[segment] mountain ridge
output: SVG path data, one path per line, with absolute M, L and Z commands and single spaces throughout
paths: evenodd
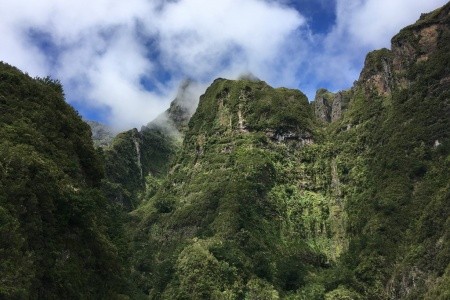
M 402 237 L 399 232 L 421 232 L 424 228 L 414 220 L 430 218 L 429 204 L 448 212 L 448 177 L 445 172 L 448 149 L 434 146 L 448 140 L 448 89 L 445 79 L 450 71 L 446 68 L 449 26 L 448 15 L 450 4 L 441 9 L 424 16 L 416 25 L 409 26 L 393 38 L 392 50 L 382 49 L 369 53 L 360 76 L 352 89 L 334 94 L 321 90 L 310 107 L 304 106 L 303 111 L 310 110 L 309 127 L 302 126 L 304 137 L 292 133 L 288 120 L 295 124 L 308 124 L 308 117 L 296 112 L 290 120 L 289 113 L 296 110 L 288 104 L 279 105 L 270 88 L 262 83 L 217 79 L 202 97 L 197 111 L 190 121 L 183 148 L 162 189 L 135 214 L 142 219 L 139 237 L 158 245 L 161 241 L 151 228 L 171 232 L 180 248 L 169 242 L 163 251 L 180 255 L 175 261 L 153 248 L 143 258 L 149 264 L 142 270 L 160 270 L 147 259 L 156 256 L 173 273 L 156 275 L 157 283 L 144 284 L 151 298 L 220 297 L 227 295 L 274 299 L 278 297 L 306 299 L 326 297 L 331 299 L 340 297 L 381 299 L 446 297 L 443 282 L 448 282 L 448 261 L 445 224 L 449 214 L 443 214 L 431 238 L 445 248 L 420 248 L 424 256 L 429 257 L 428 251 L 438 256 L 440 262 L 426 271 L 417 266 L 427 264 L 414 253 L 425 241 L 408 234 Z M 281 201 L 289 214 L 295 212 L 299 219 L 290 219 L 279 208 L 272 212 L 297 232 L 306 244 L 289 247 L 280 240 L 263 240 L 269 236 L 275 239 L 284 236 L 274 221 L 262 222 L 268 217 L 262 208 L 256 205 L 251 210 L 258 220 L 244 228 L 249 232 L 263 228 L 261 237 L 254 240 L 247 235 L 247 244 L 258 243 L 253 256 L 261 251 L 268 258 L 271 252 L 288 260 L 287 249 L 305 251 L 295 259 L 298 269 L 309 270 L 302 275 L 288 268 L 283 260 L 269 259 L 275 266 L 264 269 L 264 261 L 250 260 L 240 252 L 233 259 L 221 253 L 224 242 L 209 227 L 211 222 L 226 232 L 228 251 L 242 251 L 246 245 L 229 243 L 239 235 L 239 219 L 240 210 L 245 211 L 245 202 L 257 199 L 268 209 Z M 223 265 L 229 268 L 218 272 L 238 272 L 246 275 L 232 277 L 231 282 L 209 279 L 205 271 Z M 261 179 L 261 186 L 247 189 L 244 183 L 234 196 L 225 196 L 234 189 L 222 177 L 228 178 L 237 186 L 239 181 L 234 176 L 242 177 L 256 184 Z M 208 284 L 184 271 L 185 264 L 209 280 Z M 280 269 L 290 276 L 291 286 L 280 285 Z M 213 265 L 204 265 L 194 259 L 201 253 L 209 262 Z M 433 185 L 437 189 L 425 197 L 421 190 Z M 251 103 L 253 108 L 248 116 L 242 103 Z M 264 172 L 253 173 L 245 168 L 250 161 L 254 163 L 250 170 Z M 239 161 L 241 151 L 253 153 Z M 291 136 L 304 142 L 288 144 Z M 261 84 L 262 95 L 257 95 L 255 85 Z M 316 262 L 307 259 L 308 255 L 318 257 Z M 237 204 L 230 199 L 243 199 L 243 203 Z M 266 95 L 273 104 L 263 102 Z M 271 243 L 279 245 L 277 249 L 270 248 Z M 233 164 L 240 165 L 240 169 L 233 170 Z M 286 176 L 290 180 L 277 182 Z M 234 175 L 227 175 L 230 167 Z M 203 211 L 209 217 L 200 217 Z M 262 194 L 252 194 L 252 190 Z
M 351 89 L 334 93 L 321 88 L 311 104 L 301 91 L 274 87 L 250 75 L 234 81 L 218 78 L 207 88 L 194 113 L 188 81 L 182 87 L 164 116 L 141 128 L 120 133 L 106 146 L 94 148 L 90 130 L 73 109 L 65 103 L 61 84 L 49 78 L 31 78 L 5 63 L 0 65 L 0 252 L 4 258 L 0 263 L 0 298 L 56 298 L 157 299 L 447 299 L 450 295 L 450 101 L 450 3 L 418 19 L 393 37 L 391 49 L 376 50 L 368 54 L 359 78 Z

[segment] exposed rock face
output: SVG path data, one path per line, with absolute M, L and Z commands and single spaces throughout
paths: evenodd
M 265 135 L 273 141 L 275 141 L 279 143 L 294 143 L 298 145 L 299 146 L 303 146 L 313 144 L 314 141 L 311 133 L 307 132 L 284 131 L 281 131 L 267 130 Z
M 341 117 L 345 100 L 345 92 L 341 91 L 336 93 L 331 93 L 325 89 L 321 89 L 317 91 L 313 105 L 316 118 L 324 122 L 328 123 L 333 122 L 337 120 Z
M 333 99 L 331 113 L 331 120 L 332 122 L 336 121 L 341 118 L 343 109 L 344 97 L 344 92 L 339 92 L 335 94 Z
M 429 55 L 435 52 L 438 46 L 438 42 L 443 33 L 447 30 L 448 24 L 446 24 L 448 17 L 448 11 L 444 9 L 425 14 L 422 14 L 421 18 L 414 24 L 405 28 L 397 35 L 392 40 L 392 51 L 394 54 L 394 69 L 396 72 L 400 72 L 409 66 L 416 63 L 428 60 Z
M 314 109 L 316 117 L 324 122 L 330 122 L 331 120 L 331 113 L 332 109 L 331 105 L 333 102 L 329 103 L 331 93 L 324 89 L 321 89 L 316 92 L 316 94 L 314 102 Z
M 382 49 L 371 52 L 367 55 L 364 66 L 363 70 L 360 75 L 358 82 L 358 85 L 364 86 L 366 97 L 370 97 L 373 93 L 380 96 L 386 96 L 390 94 L 393 87 L 392 60 L 393 55 L 391 51 L 387 49 Z
M 419 62 L 428 59 L 428 54 L 433 53 L 437 47 L 437 43 L 439 34 L 439 27 L 437 24 L 433 24 L 429 26 L 424 28 L 419 31 L 418 36 L 420 37 L 419 42 L 420 49 L 423 54 L 419 56 L 418 60 Z
M 420 19 L 416 24 L 409 26 L 402 30 L 392 39 L 391 46 L 391 50 L 385 49 L 377 50 L 369 53 L 365 61 L 365 65 L 358 81 L 360 85 L 364 84 L 366 91 L 366 97 L 374 93 L 380 96 L 385 96 L 390 95 L 392 89 L 397 87 L 404 89 L 408 87 L 410 83 L 410 79 L 406 78 L 405 74 L 412 66 L 428 60 L 429 56 L 436 51 L 440 37 L 448 30 L 448 12 L 444 9 L 442 10 L 437 10 L 428 14 L 423 14 Z

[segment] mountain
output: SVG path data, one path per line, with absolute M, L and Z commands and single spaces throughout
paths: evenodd
M 201 98 L 197 110 L 191 119 L 181 150 L 166 180 L 155 196 L 133 213 L 141 218 L 138 226 L 135 254 L 136 270 L 150 276 L 138 275 L 142 282 L 142 288 L 154 298 L 206 298 L 227 296 L 234 297 L 243 296 L 242 290 L 248 287 L 258 293 L 259 286 L 264 287 L 261 293 L 277 293 L 273 286 L 299 287 L 303 279 L 302 271 L 324 263 L 325 258 L 311 250 L 307 243 L 293 232 L 298 222 L 288 222 L 288 200 L 277 198 L 290 189 L 289 158 L 293 158 L 298 147 L 312 143 L 313 117 L 312 111 L 305 95 L 298 91 L 285 89 L 273 89 L 263 82 L 246 80 L 236 81 L 217 79 Z M 277 265 L 291 266 L 289 272 L 276 272 Z
M 197 102 L 195 84 L 186 80 L 168 110 L 146 126 L 117 134 L 109 144 L 94 149 L 91 129 L 64 100 L 62 88 L 58 81 L 47 78 L 32 78 L 4 63 L 0 64 L 0 281 L 0 299 L 52 299 L 56 298 L 93 299 L 450 299 L 450 4 L 425 15 L 393 37 L 391 49 L 381 49 L 368 54 L 359 78 L 351 89 L 334 93 L 320 88 L 311 104 L 301 91 L 271 86 L 249 74 L 237 80 L 216 79 Z
M 337 93 L 319 90 L 312 105 L 299 91 L 272 88 L 259 80 L 216 80 L 201 98 L 198 108 L 189 123 L 182 146 L 166 179 L 154 196 L 133 212 L 135 233 L 133 244 L 134 280 L 151 299 L 242 299 L 422 299 L 445 299 L 449 297 L 450 247 L 449 239 L 450 193 L 449 181 L 450 75 L 449 5 L 423 16 L 417 23 L 406 28 L 392 39 L 392 50 L 384 49 L 369 53 L 359 79 L 350 90 Z
M 449 65 L 450 59 L 450 3 L 442 8 L 423 16 L 414 24 L 404 29 L 392 39 L 392 50 L 384 49 L 372 52 L 367 57 L 359 79 L 350 92 L 351 98 L 347 110 L 336 124 L 330 126 L 330 142 L 334 143 L 340 190 L 348 213 L 347 232 L 349 247 L 342 260 L 352 275 L 350 285 L 358 289 L 365 298 L 410 299 L 444 299 L 449 297 L 450 247 L 449 235 L 450 197 L 449 157 L 450 99 Z
M 64 100 L 62 87 L 59 82 L 48 78 L 32 78 L 13 67 L 1 62 L 0 67 L 0 258 L 0 299 L 57 299 L 62 297 L 72 299 L 101 298 L 114 298 L 124 289 L 123 268 L 118 258 L 116 249 L 108 232 L 105 228 L 111 221 L 107 215 L 110 210 L 105 198 L 99 190 L 104 171 L 101 161 L 92 144 L 90 128 Z

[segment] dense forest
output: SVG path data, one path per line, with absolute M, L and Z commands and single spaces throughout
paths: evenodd
M 158 118 L 143 127 L 112 135 L 99 125 L 91 122 L 96 134 L 93 139 L 91 129 L 65 101 L 61 83 L 50 78 L 32 78 L 6 63 L 0 63 L 0 299 L 424 299 L 450 299 L 450 3 L 423 16 L 416 23 L 400 31 L 392 40 L 392 48 L 369 52 L 359 78 L 351 89 L 334 93 L 321 88 L 312 103 L 298 90 L 275 88 L 256 78 L 243 78 L 239 80 L 216 79 L 200 98 L 196 112 L 188 108 L 187 92 L 190 82 L 185 82 L 169 109 Z

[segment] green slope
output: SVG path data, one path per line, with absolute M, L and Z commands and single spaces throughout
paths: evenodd
M 348 110 L 342 120 L 330 127 L 330 139 L 335 141 L 336 157 L 341 163 L 344 196 L 349 216 L 348 234 L 350 238 L 350 246 L 344 262 L 354 275 L 352 284 L 367 298 L 416 299 L 444 299 L 450 296 L 448 288 L 450 284 L 448 275 L 450 258 L 449 225 L 450 207 L 450 158 L 449 154 L 450 114 L 450 38 L 450 4 L 444 8 L 423 16 L 417 23 L 402 30 L 392 41 L 392 50 L 379 50 L 369 54 L 359 80 L 352 90 L 352 99 Z
M 182 299 L 187 298 L 242 297 L 250 295 L 257 298 L 295 290 L 303 284 L 307 273 L 326 263 L 327 259 L 318 243 L 326 243 L 326 234 L 315 243 L 312 231 L 322 229 L 326 222 L 321 215 L 311 217 L 304 211 L 325 209 L 324 198 L 313 192 L 300 191 L 296 185 L 298 178 L 292 174 L 292 161 L 306 145 L 311 144 L 314 125 L 312 111 L 305 96 L 298 91 L 285 89 L 274 89 L 261 81 L 233 81 L 217 79 L 200 99 L 199 107 L 190 121 L 182 149 L 166 181 L 154 197 L 134 213 L 139 221 L 134 243 L 136 277 L 144 290 L 153 298 Z
M 154 120 L 141 128 L 141 130 L 134 129 L 123 132 L 114 137 L 110 143 L 101 149 L 103 154 L 106 173 L 106 179 L 104 183 L 104 190 L 110 201 L 119 204 L 127 211 L 137 208 L 141 201 L 147 199 L 154 194 L 160 183 L 166 175 L 178 149 L 193 111 L 193 106 L 196 102 L 194 98 L 196 83 L 189 81 L 184 81 L 180 87 L 177 95 L 168 109 Z M 98 141 L 94 137 L 94 143 Z

